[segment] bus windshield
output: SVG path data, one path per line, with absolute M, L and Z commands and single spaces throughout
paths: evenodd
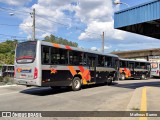
M 19 63 L 29 63 L 33 62 L 36 56 L 36 43 L 34 40 L 33 42 L 31 41 L 29 42 L 27 42 L 21 43 L 17 45 L 16 54 L 16 62 Z

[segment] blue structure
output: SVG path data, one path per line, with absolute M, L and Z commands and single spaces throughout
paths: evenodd
M 115 21 L 114 26 L 117 30 L 118 29 L 130 32 L 147 36 L 155 38 L 160 39 L 160 0 L 152 0 L 152 1 L 136 6 L 123 10 L 119 11 L 115 13 Z

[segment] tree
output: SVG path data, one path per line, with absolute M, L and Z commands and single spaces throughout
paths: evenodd
M 18 43 L 18 40 L 12 40 L 14 41 L 9 40 L 5 40 L 7 41 L 0 43 L 0 64 L 14 64 L 14 56 L 16 44 Z
M 78 47 L 78 43 L 69 41 L 60 37 L 57 37 L 51 34 L 50 36 L 46 36 L 44 39 L 44 41 L 55 43 L 60 44 L 67 45 L 75 47 Z

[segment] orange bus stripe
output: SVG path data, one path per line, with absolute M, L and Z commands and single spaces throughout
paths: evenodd
M 60 45 L 55 43 L 52 43 L 54 47 L 59 48 L 60 48 Z
M 80 71 L 81 71 L 83 74 L 84 70 L 83 66 L 79 66 Z
M 66 45 L 65 47 L 67 48 L 65 49 L 72 50 L 71 47 Z
M 73 66 L 68 66 L 69 69 L 72 75 L 73 76 L 77 74 L 77 72 L 75 71 Z
M 90 80 L 90 74 L 89 70 L 85 70 L 83 66 L 79 66 L 79 68 L 82 73 L 82 75 L 83 79 Z
M 85 70 L 83 74 L 84 78 L 85 77 L 88 75 L 89 71 L 87 70 Z

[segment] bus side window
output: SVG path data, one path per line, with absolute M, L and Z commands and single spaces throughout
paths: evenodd
M 141 68 L 140 63 L 141 62 L 135 62 L 135 68 L 140 69 Z
M 113 65 L 112 61 L 112 57 L 110 57 L 106 56 L 105 59 L 105 66 L 108 67 L 112 67 Z
M 100 56 L 99 54 L 98 59 L 98 66 L 100 67 L 104 67 L 104 66 L 105 62 L 104 64 L 105 60 L 105 57 L 104 56 Z
M 49 48 L 51 47 L 47 46 L 42 46 L 42 63 L 45 64 L 49 64 Z
M 86 65 L 86 64 L 85 61 L 86 63 L 86 58 L 84 58 L 84 53 L 76 51 L 69 51 L 69 63 L 72 65 Z
M 56 48 L 52 47 L 51 50 L 51 63 L 54 64 L 68 64 L 68 60 L 67 57 L 68 59 L 67 54 L 67 50 L 63 49 Z
M 59 56 L 59 49 L 55 48 L 52 47 L 51 50 L 51 63 L 54 64 L 59 64 L 57 59 Z
M 140 68 L 142 69 L 146 69 L 146 67 L 145 63 L 140 63 Z
M 68 64 L 68 59 L 67 54 L 68 54 L 66 49 L 59 49 L 59 53 L 60 57 L 58 61 L 60 65 L 61 64 Z

